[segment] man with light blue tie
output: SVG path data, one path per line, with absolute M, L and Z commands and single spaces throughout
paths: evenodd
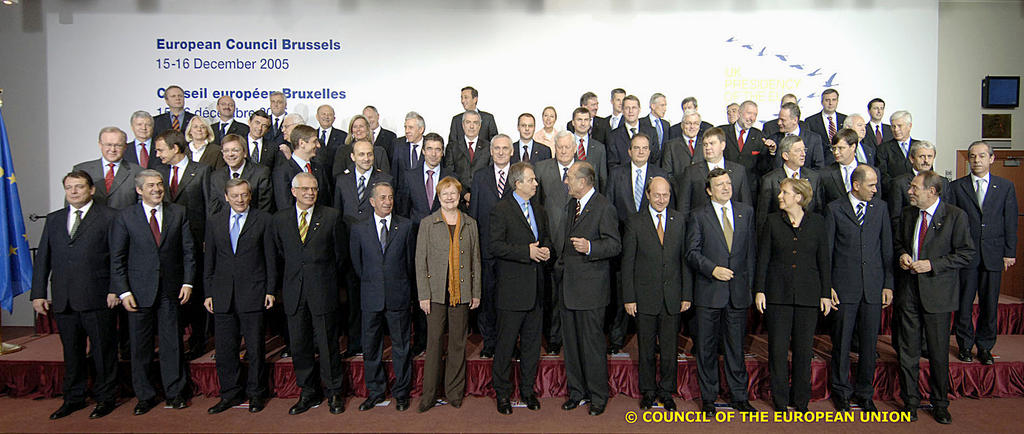
M 891 180 L 901 175 L 913 172 L 910 151 L 912 146 L 919 141 L 911 138 L 912 117 L 909 112 L 901 110 L 893 113 L 890 117 L 893 133 L 893 138 L 879 146 L 877 152 L 877 165 L 882 175 L 882 185 L 888 189 Z
M 651 139 L 651 156 L 650 161 L 657 165 L 660 165 L 663 146 L 668 137 L 671 124 L 664 119 L 666 114 L 667 106 L 667 101 L 665 96 L 660 93 L 654 93 L 650 99 L 649 106 L 651 111 L 647 118 L 656 133 Z

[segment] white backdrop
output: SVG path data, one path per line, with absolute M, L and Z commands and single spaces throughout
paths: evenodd
M 830 85 L 840 91 L 840 112 L 864 114 L 867 101 L 877 95 L 887 101 L 887 114 L 903 108 L 914 113 L 914 137 L 934 140 L 937 72 L 937 3 L 929 1 L 911 2 L 893 10 L 874 7 L 804 8 L 786 2 L 788 9 L 768 8 L 777 2 L 740 2 L 746 13 L 729 3 L 690 11 L 665 1 L 632 8 L 629 2 L 538 1 L 508 6 L 461 7 L 475 3 L 455 1 L 438 5 L 406 2 L 240 2 L 208 8 L 173 7 L 181 2 L 155 1 L 155 11 L 94 10 L 77 13 L 47 13 L 47 37 L 50 179 L 57 180 L 76 162 L 97 158 L 96 134 L 102 126 L 116 125 L 127 131 L 130 113 L 141 108 L 155 114 L 165 107 L 157 92 L 168 84 L 177 84 L 189 91 L 207 91 L 207 97 L 186 99 L 188 110 L 214 109 L 213 91 L 321 90 L 344 91 L 344 99 L 291 98 L 288 110 L 311 116 L 320 103 L 332 104 L 338 115 L 336 126 L 346 130 L 348 118 L 370 103 L 380 109 L 383 125 L 401 136 L 404 113 L 414 109 L 426 117 L 427 129 L 446 137 L 452 115 L 461 111 L 459 88 L 470 84 L 480 90 L 479 107 L 494 114 L 500 131 L 516 137 L 516 115 L 529 111 L 539 118 L 542 107 L 556 106 L 561 127 L 585 90 L 599 94 L 601 116 L 610 113 L 609 90 L 619 86 L 640 98 L 646 116 L 648 98 L 656 91 L 668 96 L 671 123 L 679 122 L 682 97 L 697 96 L 704 119 L 717 125 L 725 121 L 724 105 L 752 98 L 760 104 L 760 119 L 773 119 L 782 93 L 800 95 L 804 117 L 820 110 L 820 92 Z M 194 59 L 255 61 L 255 70 L 193 69 Z M 282 39 L 340 42 L 341 50 L 313 51 L 282 50 Z M 219 50 L 159 50 L 157 40 L 161 38 L 168 41 L 219 41 Z M 278 40 L 276 50 L 227 50 L 227 39 L 246 41 Z M 239 111 L 267 107 L 266 97 L 236 101 Z M 259 70 L 262 59 L 288 59 L 287 70 Z M 64 194 L 56 181 L 50 187 L 52 206 L 59 206 Z M 190 68 L 178 67 L 178 59 L 188 59 Z

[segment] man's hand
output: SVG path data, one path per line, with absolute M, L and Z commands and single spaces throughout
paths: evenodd
M 1004 271 L 1009 270 L 1007 269 L 1015 264 L 1015 258 L 1010 258 L 1004 257 L 1003 260 Z
M 471 194 L 468 192 L 464 194 L 464 200 L 468 203 L 470 200 Z
M 905 270 L 909 270 L 910 266 L 913 261 L 912 257 L 908 254 L 905 253 L 900 256 L 899 260 L 899 264 L 901 268 Z
M 211 297 L 206 297 L 203 304 L 206 309 L 210 314 L 214 314 L 213 305 L 213 298 Z
M 634 303 L 625 303 L 624 306 L 625 310 L 627 314 L 633 317 L 636 317 L 637 309 L 637 305 L 634 301 Z
M 133 294 L 129 293 L 127 296 L 121 299 L 121 303 L 127 311 L 132 312 L 137 312 L 137 308 L 138 306 L 135 299 Z
M 932 271 L 932 267 L 930 261 L 931 260 L 921 260 L 910 263 L 910 270 L 914 273 L 920 274 L 925 273 Z
M 431 301 L 429 300 L 422 300 L 419 302 L 421 310 L 428 315 L 430 314 L 431 306 Z
M 529 252 L 530 259 L 536 262 L 540 262 L 546 260 L 543 256 L 544 256 L 541 251 L 542 248 L 539 245 L 539 240 L 529 244 L 529 248 L 530 254 Z
M 273 307 L 276 300 L 276 296 L 268 294 L 266 295 L 265 296 L 265 309 L 269 310 Z
M 470 308 L 472 310 L 478 308 L 480 304 L 480 298 L 473 298 L 471 299 Z
M 834 309 L 838 310 L 838 305 L 839 307 L 840 301 L 838 295 L 834 288 L 832 288 L 831 291 L 831 298 L 832 304 Z
M 764 313 L 766 306 L 766 298 L 764 292 L 758 292 L 755 296 L 755 305 L 760 313 Z
M 773 155 L 776 153 L 777 145 L 772 139 L 768 139 L 762 138 L 763 142 L 765 146 L 768 150 L 771 155 Z
M 691 306 L 691 302 L 689 301 L 682 301 L 681 303 L 681 307 L 680 312 L 683 312 L 689 310 Z
M 121 301 L 117 295 L 115 294 L 108 293 L 107 298 L 107 304 L 108 308 L 112 309 L 116 307 L 121 304 Z
M 586 255 L 590 250 L 590 241 L 584 238 L 576 237 L 571 237 L 570 240 L 572 243 L 575 250 L 579 253 Z
M 820 298 L 820 309 L 823 313 L 826 317 L 834 307 L 831 299 L 827 297 Z
M 283 153 L 286 158 L 286 160 L 291 158 L 292 154 L 292 150 L 285 144 L 283 143 L 279 145 L 279 150 Z
M 727 281 L 731 280 L 734 276 L 734 272 L 729 269 L 724 267 L 716 266 L 712 272 L 713 277 L 721 281 Z
M 187 303 L 191 297 L 192 289 L 191 287 L 183 285 L 179 292 L 179 296 L 180 304 L 183 305 Z
M 33 309 L 40 315 L 47 315 L 47 313 L 50 309 L 51 305 L 50 301 L 46 299 L 41 298 L 32 300 Z
M 888 288 L 883 288 L 882 293 L 882 300 L 883 308 L 888 306 L 892 303 L 893 297 L 893 290 Z
M 548 261 L 551 257 L 550 253 L 550 249 L 547 247 L 540 247 L 541 257 L 542 262 L 543 261 Z

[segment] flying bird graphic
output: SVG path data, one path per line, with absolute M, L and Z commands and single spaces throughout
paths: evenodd
M 820 68 L 819 68 L 814 71 L 806 75 L 812 77 L 819 75 L 822 75 L 818 72 L 822 69 Z
M 804 69 L 802 64 L 794 64 L 789 66 L 792 68 L 796 68 L 794 69 L 802 70 Z
M 836 77 L 837 73 L 833 73 L 829 78 L 823 85 L 824 88 L 833 87 L 838 85 L 838 83 L 834 83 L 833 81 Z
M 786 62 L 788 61 L 787 56 L 789 55 L 779 54 L 774 55 L 781 60 L 781 61 Z
M 807 98 L 814 98 L 818 96 L 816 93 L 812 93 L 808 95 Z
M 758 56 L 763 56 L 765 55 L 766 47 L 763 47 L 759 53 L 758 52 Z
M 731 37 L 724 42 L 731 42 L 735 41 L 735 37 Z
M 753 49 L 751 45 L 749 44 L 744 44 L 746 45 L 742 45 L 742 47 L 747 49 L 751 50 Z

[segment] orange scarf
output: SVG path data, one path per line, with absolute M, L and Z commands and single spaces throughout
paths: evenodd
M 450 299 L 449 304 L 454 307 L 459 304 L 461 300 L 460 287 L 460 251 L 459 246 L 461 223 L 461 212 L 459 212 L 454 231 L 450 234 L 449 253 L 448 261 L 449 267 L 448 274 Z

